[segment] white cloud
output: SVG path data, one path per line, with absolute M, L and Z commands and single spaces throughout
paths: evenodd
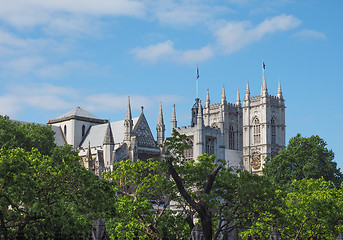
M 5 115 L 9 115 L 12 119 L 19 115 L 23 111 L 29 109 L 33 109 L 33 111 L 41 110 L 50 111 L 62 110 L 67 112 L 77 106 L 85 106 L 88 111 L 111 113 L 119 112 L 125 115 L 125 111 L 127 104 L 128 95 L 123 94 L 119 95 L 111 93 L 98 93 L 94 94 L 88 93 L 86 89 L 76 89 L 65 87 L 56 86 L 51 84 L 33 84 L 29 85 L 12 85 L 5 87 L 6 92 L 7 93 L 0 97 L 0 114 Z M 165 104 L 169 104 L 179 102 L 182 97 L 175 95 L 151 95 L 147 96 L 143 95 L 132 95 L 130 98 L 131 106 L 132 110 L 140 110 L 141 106 L 147 109 L 155 108 L 161 100 Z
M 227 6 L 219 6 L 213 3 L 209 4 L 205 1 L 193 0 L 170 1 L 166 0 L 160 1 L 153 1 L 152 4 L 147 4 L 151 10 L 152 15 L 155 15 L 157 19 L 160 23 L 178 27 L 187 27 L 195 25 L 199 23 L 205 23 L 211 20 L 216 18 L 220 15 L 231 11 Z
M 172 61 L 182 63 L 196 63 L 210 58 L 215 54 L 214 49 L 215 49 L 219 52 L 223 52 L 227 54 L 230 54 L 243 48 L 244 47 L 262 39 L 265 35 L 274 33 L 278 31 L 286 31 L 296 27 L 300 24 L 300 20 L 291 15 L 282 15 L 266 19 L 255 27 L 250 22 L 246 21 L 238 22 L 227 22 L 223 25 L 214 31 L 214 35 L 216 38 L 216 43 L 212 46 L 208 45 L 199 49 L 187 50 L 179 50 L 174 48 L 174 43 L 170 40 L 169 40 L 145 47 L 138 47 L 132 50 L 133 55 L 138 59 L 145 60 L 154 63 L 160 60 Z
M 308 29 L 304 29 L 294 34 L 294 36 L 302 40 L 317 39 L 322 40 L 326 39 L 326 37 L 324 33 Z
M 0 18 L 12 25 L 20 28 L 23 27 L 33 27 L 37 25 L 44 25 L 48 23 L 59 14 L 73 14 L 100 16 L 106 15 L 115 16 L 127 16 L 140 17 L 144 16 L 146 10 L 144 4 L 138 1 L 122 0 L 96 0 L 98 1 L 90 0 L 48 0 L 50 1 L 42 0 L 13 0 L 9 1 L 5 0 L 0 0 Z
M 132 52 L 135 56 L 136 58 L 141 59 L 147 60 L 151 62 L 155 62 L 160 59 L 170 58 L 174 56 L 176 51 L 175 50 L 173 46 L 173 42 L 169 40 L 167 40 L 167 41 L 159 43 L 155 45 L 150 45 L 144 48 L 140 47 L 138 47 L 132 50 Z
M 132 52 L 137 59 L 146 60 L 150 62 L 156 62 L 162 60 L 173 61 L 183 63 L 193 63 L 203 61 L 213 56 L 213 52 L 210 46 L 206 46 L 200 49 L 181 51 L 183 50 L 175 50 L 173 41 L 167 40 L 167 41 L 159 43 L 155 45 L 150 45 L 144 48 L 140 47 L 133 49 Z
M 237 51 L 244 47 L 257 41 L 267 34 L 274 33 L 278 31 L 285 31 L 296 27 L 300 24 L 300 20 L 295 17 L 291 15 L 283 15 L 285 14 L 271 18 L 269 18 L 257 25 L 258 26 L 253 27 L 250 22 L 246 21 L 242 22 L 229 22 L 225 24 L 225 26 L 217 30 L 215 33 L 219 47 L 227 54 Z

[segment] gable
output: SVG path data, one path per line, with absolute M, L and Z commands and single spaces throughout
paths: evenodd
M 157 147 L 156 143 L 144 114 L 141 114 L 141 115 L 136 124 L 133 130 L 133 133 L 136 137 L 138 142 L 137 143 L 138 146 L 142 147 L 146 147 L 155 148 Z

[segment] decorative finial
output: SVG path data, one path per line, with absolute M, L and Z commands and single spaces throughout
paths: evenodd
M 141 106 L 141 110 L 143 114 L 143 112 L 144 106 Z

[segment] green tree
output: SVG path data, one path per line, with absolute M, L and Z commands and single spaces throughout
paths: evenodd
M 252 220 L 256 219 L 274 192 L 266 178 L 246 172 L 241 172 L 235 173 L 224 161 L 217 159 L 214 155 L 210 156 L 206 154 L 199 156 L 197 160 L 185 160 L 184 155 L 184 150 L 190 147 L 185 143 L 186 136 L 174 131 L 172 137 L 167 139 L 165 143 L 166 151 L 164 162 L 170 175 L 175 183 L 180 196 L 177 200 L 180 207 L 179 211 L 183 211 L 191 229 L 193 222 L 192 217 L 199 219 L 206 240 L 211 239 L 217 239 L 235 229 L 243 229 L 250 225 Z
M 268 209 L 262 213 L 256 222 L 247 230 L 242 232 L 241 235 L 245 240 L 252 236 L 258 237 L 261 239 L 269 239 L 269 236 L 273 229 L 277 229 L 281 234 L 283 239 L 287 240 L 314 239 L 322 239 L 335 240 L 339 232 L 343 232 L 343 188 L 338 189 L 333 186 L 332 182 L 321 179 L 314 179 L 292 180 L 293 191 L 289 192 L 277 191 L 277 195 L 275 199 L 269 203 Z
M 79 163 L 79 158 L 69 145 L 62 148 L 54 148 L 52 156 L 42 155 L 36 148 L 27 153 L 24 149 L 0 149 L 0 238 L 5 239 L 85 239 L 90 232 L 94 220 L 100 217 L 106 218 L 114 214 L 112 205 L 114 194 L 108 182 L 102 180 L 82 167 Z
M 0 147 L 8 149 L 11 149 L 19 147 L 24 149 L 29 152 L 33 147 L 38 149 L 42 154 L 46 155 L 51 154 L 55 146 L 54 141 L 54 132 L 50 126 L 46 126 L 37 124 L 29 123 L 23 123 L 15 121 L 10 120 L 8 116 L 0 116 Z
M 318 136 L 302 137 L 299 133 L 295 137 L 291 138 L 286 148 L 278 155 L 272 159 L 267 159 L 266 163 L 263 170 L 264 175 L 271 179 L 279 188 L 287 188 L 291 183 L 293 179 L 297 180 L 315 178 L 313 179 L 318 179 L 322 177 L 326 180 L 332 181 L 338 188 L 342 182 L 343 176 L 333 159 L 334 159 L 334 155 L 333 151 L 327 149 L 325 141 Z
M 115 170 L 105 175 L 106 179 L 110 180 L 114 188 L 118 195 L 114 204 L 116 209 L 116 213 L 108 223 L 108 232 L 112 239 L 183 239 L 189 231 L 184 223 L 183 216 L 170 209 L 170 202 L 174 194 L 172 183 L 163 172 L 163 163 L 149 159 L 145 161 L 139 160 L 135 161 L 129 160 L 116 162 L 115 166 Z

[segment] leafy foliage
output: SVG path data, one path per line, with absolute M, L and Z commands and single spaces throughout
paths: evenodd
M 110 180 L 113 184 L 114 188 L 118 195 L 116 199 L 115 206 L 117 213 L 111 220 L 112 224 L 108 224 L 108 231 L 111 237 L 117 239 L 132 239 L 136 238 L 141 239 L 167 239 L 183 239 L 188 231 L 184 224 L 183 217 L 170 209 L 170 203 L 173 193 L 173 189 L 170 181 L 163 173 L 163 166 L 161 162 L 154 161 L 152 158 L 145 161 L 139 160 L 134 162 L 131 160 L 122 161 L 116 163 L 114 171 L 106 174 L 106 178 Z
M 42 154 L 47 155 L 51 154 L 55 146 L 54 141 L 54 132 L 50 126 L 42 126 L 37 124 L 29 123 L 22 123 L 10 120 L 7 116 L 0 116 L 0 145 L 2 148 L 11 149 L 19 147 L 24 149 L 29 152 L 33 147 L 38 149 Z
M 167 165 L 169 173 L 172 177 L 176 185 L 180 198 L 175 201 L 178 201 L 179 211 L 183 211 L 186 218 L 199 218 L 206 239 L 216 239 L 226 235 L 233 230 L 242 229 L 250 226 L 251 222 L 258 217 L 259 213 L 273 195 L 274 191 L 270 186 L 265 178 L 257 175 L 253 175 L 247 172 L 239 172 L 235 173 L 223 160 L 217 159 L 214 155 L 210 156 L 206 154 L 199 156 L 197 160 L 185 160 L 183 153 L 189 147 L 185 143 L 186 136 L 174 131 L 172 137 L 167 139 L 165 144 L 166 148 L 166 153 L 165 164 Z M 187 221 L 192 229 L 193 219 Z
M 268 159 L 263 170 L 264 175 L 271 179 L 278 187 L 282 189 L 286 188 L 291 185 L 292 180 L 311 179 L 311 178 L 318 179 L 322 177 L 326 180 L 334 183 L 336 187 L 339 187 L 343 179 L 343 176 L 333 159 L 334 159 L 334 155 L 333 151 L 327 149 L 325 141 L 318 136 L 302 137 L 299 133 L 295 137 L 291 138 L 286 149 L 280 152 L 280 154 L 272 159 Z
M 67 145 L 64 149 L 55 149 L 53 157 L 41 155 L 37 149 L 34 149 L 30 152 L 26 152 L 22 149 L 1 150 L 0 155 L 0 182 L 1 196 L 0 194 L 1 219 L 0 236 L 10 239 L 16 238 L 25 239 L 83 239 L 89 234 L 93 220 L 101 216 L 107 209 L 110 213 L 111 201 L 111 189 L 107 182 L 101 180 L 96 176 L 82 167 L 78 162 L 78 158 Z M 58 155 L 62 155 L 58 162 L 55 160 Z
M 286 193 L 279 190 L 275 200 L 269 203 L 268 211 L 264 211 L 251 228 L 241 233 L 241 235 L 245 240 L 250 236 L 258 237 L 261 239 L 268 239 L 269 235 L 273 229 L 277 229 L 285 240 L 290 239 L 336 239 L 338 233 L 343 231 L 343 189 L 334 188 L 332 182 L 321 179 L 314 179 L 292 180 L 293 187 L 293 191 Z

